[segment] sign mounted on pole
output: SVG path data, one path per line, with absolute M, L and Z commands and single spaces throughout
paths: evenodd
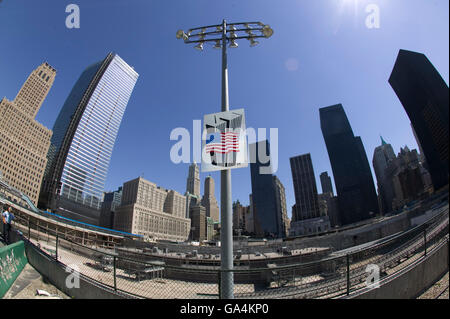
M 233 111 L 210 114 L 204 116 L 203 132 L 202 137 L 202 172 L 207 172 L 225 170 L 229 169 L 246 167 L 248 166 L 247 145 L 245 119 L 244 109 L 231 110 Z

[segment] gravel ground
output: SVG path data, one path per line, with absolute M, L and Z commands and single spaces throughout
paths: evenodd
M 424 293 L 420 296 L 419 295 L 418 299 L 449 299 L 449 274 L 447 271 L 447 274 L 443 276 L 443 277 Z

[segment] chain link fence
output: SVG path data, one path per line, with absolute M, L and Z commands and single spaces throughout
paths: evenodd
M 348 295 L 356 290 L 377 284 L 382 278 L 395 274 L 424 256 L 443 240 L 448 240 L 449 233 L 448 208 L 425 223 L 400 234 L 389 236 L 377 241 L 335 252 L 329 252 L 327 256 L 313 261 L 281 265 L 261 255 L 261 263 L 252 264 L 237 253 L 231 278 L 234 285 L 233 295 L 235 299 L 268 298 L 337 298 Z M 141 298 L 174 299 L 182 299 L 221 298 L 222 278 L 229 278 L 213 258 L 218 256 L 201 256 L 194 253 L 187 254 L 173 253 L 156 254 L 157 248 L 140 250 L 123 247 L 110 247 L 101 241 L 87 238 L 81 242 L 67 233 L 62 234 L 48 224 L 44 227 L 30 222 L 21 216 L 17 216 L 13 228 L 21 234 L 23 238 L 39 248 L 50 257 L 79 272 L 83 275 L 111 289 Z

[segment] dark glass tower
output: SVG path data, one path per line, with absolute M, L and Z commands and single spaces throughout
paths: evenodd
M 293 211 L 292 222 L 320 217 L 320 213 L 317 190 L 314 171 L 310 154 L 306 154 L 290 158 L 290 163 L 293 181 L 296 204 L 295 207 L 295 211 Z
M 116 54 L 110 52 L 104 60 L 90 66 L 82 73 L 65 102 L 58 116 L 54 126 L 43 183 L 39 200 L 40 207 L 49 208 L 62 215 L 86 222 L 97 224 L 100 213 L 100 208 L 105 181 L 114 144 L 124 112 L 138 77 L 138 73 Z
M 400 50 L 394 68 L 390 77 L 389 82 L 401 102 L 411 121 L 414 130 L 417 136 L 426 159 L 427 167 L 431 175 L 433 185 L 436 190 L 448 184 L 449 178 L 449 89 L 444 81 L 438 72 L 424 54 L 404 50 Z
M 378 203 L 373 180 L 368 160 L 360 137 L 355 137 L 344 110 L 341 104 L 320 108 L 320 115 L 321 127 L 332 168 L 338 199 L 340 218 L 342 225 L 353 223 L 369 218 L 378 213 Z
M 267 140 L 248 145 L 252 160 L 250 164 L 252 191 L 253 208 L 255 228 L 255 233 L 261 236 L 271 236 L 278 237 L 279 223 L 277 216 L 276 194 L 275 185 L 273 182 L 273 174 L 265 174 L 260 169 L 270 167 L 270 159 L 268 163 L 264 163 L 260 156 L 255 156 L 261 152 L 270 157 L 270 146 Z

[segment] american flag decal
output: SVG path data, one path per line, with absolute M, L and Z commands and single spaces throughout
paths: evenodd
M 247 138 L 246 134 L 244 109 L 240 108 L 235 110 L 204 115 L 202 138 L 202 172 L 208 172 L 238 168 L 244 167 L 248 167 L 247 152 Z
M 239 134 L 232 132 L 223 132 L 219 133 L 214 133 L 210 135 L 209 140 L 206 141 L 206 151 L 210 153 L 214 153 L 227 154 L 232 152 L 236 153 L 239 152 Z

